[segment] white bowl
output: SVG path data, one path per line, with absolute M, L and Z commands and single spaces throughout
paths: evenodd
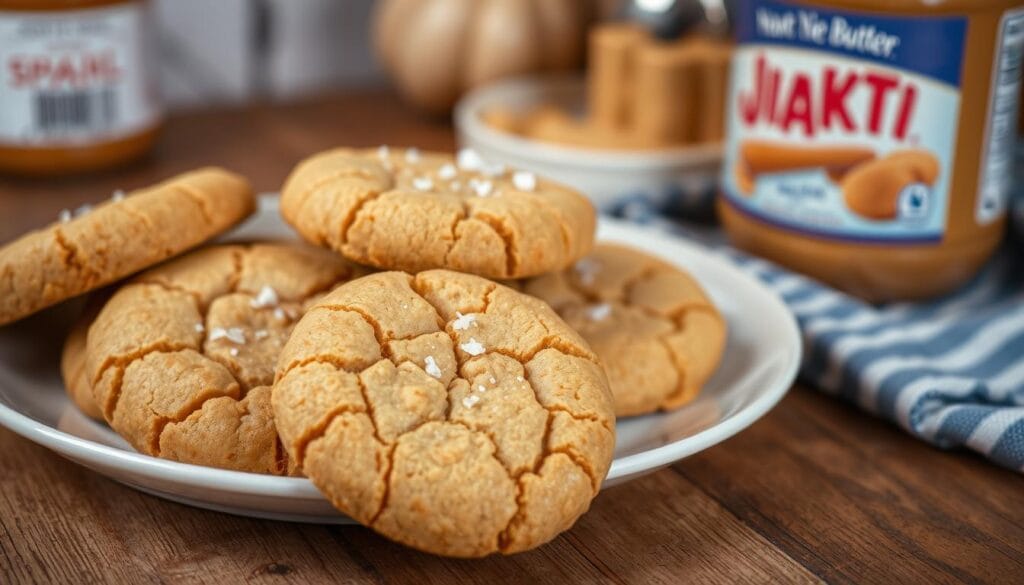
M 455 112 L 455 123 L 460 146 L 474 149 L 487 160 L 525 169 L 576 188 L 590 197 L 598 208 L 611 211 L 618 203 L 642 197 L 658 205 L 671 204 L 695 210 L 709 208 L 715 192 L 722 153 L 721 143 L 650 151 L 591 149 L 562 145 L 525 138 L 493 128 L 483 121 L 481 114 L 491 108 L 502 107 L 521 112 L 539 104 L 557 104 L 572 112 L 582 112 L 584 103 L 584 81 L 578 77 L 533 77 L 503 81 L 474 90 L 458 102 Z

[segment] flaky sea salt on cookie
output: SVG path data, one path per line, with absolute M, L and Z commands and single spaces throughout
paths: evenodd
M 617 416 L 626 416 L 676 408 L 692 401 L 717 367 L 723 353 L 727 334 L 725 321 L 696 281 L 684 271 L 640 251 L 618 245 L 598 244 L 593 253 L 563 272 L 546 275 L 521 283 L 522 290 L 547 302 L 589 343 L 603 363 L 614 396 Z
M 252 213 L 255 203 L 251 186 L 244 178 L 222 169 L 210 167 L 182 174 L 154 186 L 124 195 L 119 193 L 101 205 L 63 211 L 55 224 L 27 234 L 0 248 L 0 324 L 11 322 L 61 301 L 84 293 L 123 278 L 191 248 L 228 230 Z
M 447 268 L 494 278 L 521 278 L 564 268 L 590 251 L 595 228 L 595 212 L 589 201 L 576 191 L 525 172 L 489 164 L 469 149 L 456 156 L 382 147 L 368 150 L 338 149 L 317 154 L 299 164 L 282 188 L 281 212 L 307 241 L 334 249 L 354 261 L 382 268 L 414 272 L 435 268 Z
M 281 448 L 270 409 L 270 388 L 278 355 L 295 322 L 308 306 L 336 285 L 366 272 L 332 253 L 303 245 L 255 244 L 250 246 L 226 245 L 199 250 L 144 273 L 115 292 L 90 326 L 86 342 L 86 369 L 95 404 L 107 422 L 138 451 L 168 459 L 223 468 L 273 474 L 295 473 Z
M 320 300 L 300 320 L 280 356 L 271 403 L 284 446 L 307 475 L 338 509 L 389 538 L 427 552 L 464 557 L 523 551 L 548 541 L 573 524 L 597 493 L 611 463 L 614 440 L 614 413 L 606 379 L 591 350 L 545 303 L 479 277 L 435 269 L 413 276 L 398 272 L 379 273 L 348 282 Z

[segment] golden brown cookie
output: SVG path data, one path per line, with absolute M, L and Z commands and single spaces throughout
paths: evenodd
M 277 475 L 292 471 L 278 440 L 270 409 L 270 389 L 279 352 L 306 306 L 337 284 L 365 272 L 332 253 L 307 246 L 283 244 L 223 245 L 199 250 L 144 273 L 114 293 L 88 331 L 86 364 L 94 398 L 108 424 L 140 452 L 184 462 Z
M 546 301 L 588 342 L 604 365 L 614 397 L 616 416 L 630 416 L 679 407 L 692 400 L 717 367 L 723 352 L 726 338 L 726 322 L 693 277 L 675 267 L 640 251 L 618 245 L 598 244 L 593 253 L 562 273 L 548 274 L 522 283 L 523 291 Z
M 0 248 L 0 324 L 11 322 L 61 301 L 110 283 L 191 248 L 227 230 L 249 215 L 255 209 L 252 188 L 242 177 L 218 168 L 205 168 L 179 175 L 157 185 L 113 198 L 93 209 L 86 206 L 72 213 L 65 210 L 57 222 L 43 229 L 31 232 Z
M 71 400 L 85 415 L 103 422 L 103 416 L 94 399 L 86 368 L 86 340 L 88 329 L 96 317 L 110 293 L 105 290 L 90 297 L 78 320 L 74 323 L 65 341 L 61 356 L 60 369 L 66 392 Z
M 448 268 L 494 278 L 515 278 L 563 269 L 591 249 L 595 224 L 595 212 L 589 201 L 577 192 L 522 171 L 510 171 L 499 165 L 488 165 L 471 151 L 461 151 L 457 161 L 448 155 L 382 148 L 369 150 L 338 149 L 320 153 L 300 163 L 282 188 L 281 212 L 307 241 L 337 250 L 351 260 L 381 268 L 414 272 L 434 268 Z
M 538 546 L 570 527 L 589 506 L 609 468 L 614 444 L 614 412 L 607 381 L 590 348 L 545 303 L 477 276 L 435 269 L 412 276 L 400 272 L 378 273 L 347 283 L 323 298 L 300 320 L 280 356 L 273 394 L 273 411 L 284 446 L 306 474 L 337 508 L 389 538 L 427 552 L 464 557 L 517 552 Z

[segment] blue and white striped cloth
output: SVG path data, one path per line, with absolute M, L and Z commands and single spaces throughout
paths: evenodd
M 1018 238 L 1009 238 L 1003 251 L 974 280 L 952 295 L 926 303 L 871 305 L 772 264 L 727 247 L 717 230 L 695 228 L 674 221 L 641 198 L 626 200 L 614 209 L 615 215 L 704 241 L 770 286 L 784 299 L 799 321 L 806 349 L 800 376 L 805 383 L 899 424 L 909 433 L 942 448 L 969 448 L 1002 465 L 1024 473 L 1024 196 L 1016 210 Z

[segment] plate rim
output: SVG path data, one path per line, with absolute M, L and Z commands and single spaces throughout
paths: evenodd
M 762 300 L 772 305 L 785 323 L 785 329 L 778 332 L 780 344 L 789 348 L 789 355 L 779 375 L 751 402 L 722 421 L 693 435 L 653 448 L 614 459 L 604 482 L 606 487 L 613 482 L 630 480 L 634 475 L 655 471 L 726 440 L 753 424 L 778 404 L 795 382 L 802 354 L 802 340 L 795 317 L 777 294 L 756 278 L 742 270 L 715 251 L 662 230 L 601 215 L 598 228 L 599 239 L 625 243 L 628 236 L 666 241 L 669 246 L 685 249 L 688 254 L 702 255 L 718 269 L 754 289 Z M 204 466 L 163 459 L 100 443 L 54 428 L 0 401 L 0 425 L 29 440 L 77 463 L 109 477 L 107 473 L 96 468 L 112 469 L 135 475 L 147 475 L 159 481 L 179 485 L 198 486 L 215 485 L 219 490 L 244 495 L 293 500 L 322 501 L 324 497 L 307 478 L 273 476 Z M 274 206 L 264 195 L 261 199 L 261 209 Z M 645 252 L 655 254 L 670 262 L 663 254 L 644 248 Z
M 651 449 L 625 456 L 614 460 L 607 477 L 611 479 L 627 478 L 633 474 L 661 468 L 725 441 L 753 424 L 778 404 L 795 383 L 803 353 L 803 341 L 796 318 L 777 293 L 755 277 L 742 270 L 723 256 L 710 248 L 651 226 L 645 231 L 642 225 L 601 215 L 601 221 L 607 231 L 621 231 L 644 238 L 667 239 L 670 245 L 687 249 L 688 253 L 703 255 L 720 269 L 750 286 L 784 318 L 786 330 L 779 332 L 781 344 L 792 348 L 789 358 L 783 366 L 783 373 L 756 398 L 749 404 L 719 423 L 688 437 Z M 656 255 L 673 264 L 678 265 L 660 253 L 646 248 L 644 252 Z M 623 242 L 611 235 L 608 240 Z M 636 247 L 636 242 L 624 242 L 630 244 Z M 618 471 L 613 477 L 612 470 Z M 599 225 L 598 234 L 602 231 Z

